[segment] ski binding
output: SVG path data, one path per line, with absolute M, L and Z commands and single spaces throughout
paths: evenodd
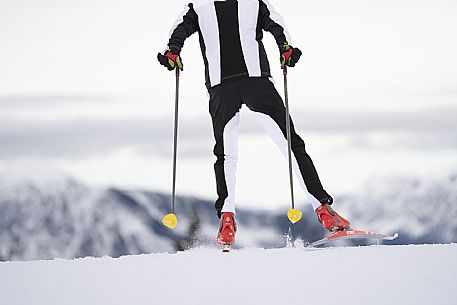
M 223 253 L 230 252 L 230 246 L 232 245 L 228 244 L 223 244 L 223 249 L 222 251 Z

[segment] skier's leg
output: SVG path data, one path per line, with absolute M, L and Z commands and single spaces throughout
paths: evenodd
M 217 160 L 215 165 L 216 175 L 218 171 L 221 179 L 222 179 L 222 174 L 220 173 L 223 169 L 223 175 L 225 179 L 226 189 L 222 193 L 226 192 L 226 195 L 221 212 L 231 212 L 235 214 L 235 197 L 236 175 L 238 156 L 238 148 L 237 144 L 238 138 L 238 129 L 240 114 L 238 111 L 226 124 L 222 134 L 222 139 L 223 153 L 221 150 L 215 149 L 214 153 L 216 154 Z M 218 183 L 218 189 L 224 185 Z M 222 199 L 219 193 L 219 201 Z
M 284 135 L 282 131 L 276 122 L 269 115 L 259 112 L 253 112 L 253 114 L 262 126 L 266 132 L 277 146 L 283 155 L 287 159 L 288 157 L 288 145 L 287 140 Z M 306 186 L 306 183 L 302 174 L 300 168 L 294 149 L 293 148 L 292 161 L 292 167 L 295 174 L 298 180 L 300 186 L 306 191 L 312 194 L 311 189 Z M 320 203 L 316 201 L 312 201 L 313 209 L 317 208 L 320 204 Z M 292 140 L 294 136 L 291 129 Z
M 286 111 L 282 99 L 270 80 L 263 78 L 250 79 L 245 82 L 245 87 L 250 89 L 243 90 L 243 97 L 246 104 L 253 112 L 272 139 L 286 158 L 288 155 L 288 148 L 286 132 L 286 119 L 285 121 Z M 322 203 L 331 198 L 325 190 L 324 190 L 314 165 L 310 157 L 305 149 L 305 144 L 295 130 L 292 120 L 291 121 L 291 132 L 292 162 L 294 171 L 302 188 L 307 191 L 318 200 L 310 202 L 315 210 Z
M 219 85 L 209 90 L 210 96 L 210 112 L 213 124 L 213 130 L 216 143 L 213 151 L 217 159 L 214 165 L 218 198 L 216 199 L 215 207 L 219 216 L 223 212 L 228 212 L 235 213 L 235 196 L 236 174 L 238 151 L 237 143 L 238 137 L 239 111 L 241 107 L 241 103 L 235 82 L 228 83 Z
M 249 108 L 254 111 L 263 126 L 286 157 L 288 156 L 288 149 L 286 125 L 286 110 L 281 98 L 274 86 L 272 82 L 266 79 L 254 79 L 245 82 L 245 86 L 246 90 L 242 90 L 244 101 Z M 305 150 L 305 144 L 295 131 L 292 119 L 291 122 L 291 140 L 293 156 L 293 166 L 300 182 L 300 185 L 315 197 L 318 201 L 310 201 L 324 229 L 332 231 L 348 229 L 351 226 L 349 222 L 330 207 L 333 199 L 323 188 L 313 163 L 310 157 Z

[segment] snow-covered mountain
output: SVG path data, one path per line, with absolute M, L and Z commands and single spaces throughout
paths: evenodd
M 177 227 L 171 230 L 163 226 L 161 222 L 162 217 L 169 212 L 170 196 L 146 191 L 127 191 L 114 188 L 104 189 L 91 188 L 73 179 L 60 177 L 42 181 L 34 179 L 10 182 L 7 178 L 0 180 L 0 260 L 26 260 L 109 255 L 115 257 L 122 255 L 181 250 L 197 245 L 213 244 L 218 226 L 218 220 L 214 213 L 213 203 L 189 197 L 178 197 L 176 201 L 176 212 L 179 222 Z M 239 209 L 237 221 L 239 229 L 237 246 L 282 247 L 287 241 L 284 235 L 289 229 L 288 221 L 284 214 Z M 314 218 L 310 217 L 294 228 L 294 232 L 303 231 L 314 233 L 316 238 L 322 234 Z
M 401 233 L 395 243 L 444 243 L 457 242 L 457 174 L 439 178 L 405 178 L 397 177 L 389 179 L 373 180 L 366 184 L 362 191 L 356 194 L 339 198 L 340 210 L 358 227 L 381 231 Z
M 162 217 L 169 212 L 170 196 L 146 191 L 122 190 L 117 188 L 99 189 L 90 187 L 72 179 L 57 176 L 49 179 L 0 179 L 0 260 L 27 260 L 108 255 L 114 257 L 124 255 L 181 250 L 200 245 L 212 247 L 219 221 L 214 214 L 213 203 L 190 197 L 178 197 L 176 203 L 176 213 L 180 222 L 174 230 L 166 229 L 161 222 Z M 388 233 L 399 232 L 401 237 L 395 243 L 436 243 L 457 242 L 457 205 L 457 178 L 453 176 L 440 180 L 395 179 L 391 181 L 378 181 L 367 186 L 361 194 L 335 197 L 338 210 L 351 220 L 354 228 L 376 230 Z M 269 248 L 284 247 L 290 236 L 310 242 L 323 236 L 323 232 L 309 204 L 298 205 L 303 212 L 304 219 L 291 227 L 286 217 L 286 211 L 238 210 L 237 219 L 238 228 L 237 247 L 260 247 Z

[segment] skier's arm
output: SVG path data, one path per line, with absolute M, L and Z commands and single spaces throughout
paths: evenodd
M 193 7 L 192 2 L 186 6 L 184 10 L 174 23 L 170 32 L 170 36 L 168 44 L 169 49 L 178 54 L 180 53 L 186 39 L 198 30 L 198 17 Z
M 274 37 L 279 48 L 282 50 L 282 46 L 286 43 L 291 44 L 291 38 L 289 33 L 287 29 L 283 18 L 273 7 L 268 0 L 259 0 L 259 17 L 262 24 L 263 30 L 270 32 Z
M 180 56 L 180 53 L 186 39 L 198 30 L 198 18 L 193 8 L 192 2 L 186 6 L 184 10 L 177 19 L 173 25 L 170 31 L 168 46 L 167 50 L 164 51 L 164 54 L 158 53 L 157 58 L 160 64 L 164 66 L 169 70 L 173 70 L 177 67 L 182 70 L 183 66 L 182 60 Z
M 294 48 L 290 45 L 291 41 L 290 35 L 285 25 L 283 17 L 277 12 L 275 10 L 269 2 L 268 0 L 259 0 L 259 20 L 261 21 L 263 30 L 270 32 L 274 37 L 276 41 L 281 54 L 280 61 L 282 66 L 287 65 L 293 68 L 298 61 L 302 53 L 298 48 Z

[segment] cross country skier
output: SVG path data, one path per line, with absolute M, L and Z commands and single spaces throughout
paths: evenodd
M 182 70 L 183 66 L 180 53 L 186 39 L 194 33 L 198 31 L 201 49 L 205 66 L 205 77 L 210 99 L 209 105 L 215 140 L 214 153 L 217 159 L 214 165 L 218 197 L 215 204 L 217 216 L 222 219 L 217 239 L 220 244 L 232 244 L 235 240 L 235 189 L 237 158 L 237 138 L 241 107 L 244 103 L 254 114 L 281 151 L 287 158 L 286 113 L 284 104 L 271 79 L 269 64 L 262 40 L 264 31 L 270 32 L 274 37 L 279 48 L 281 65 L 294 67 L 303 52 L 291 46 L 291 38 L 285 26 L 283 18 L 276 12 L 268 0 L 228 0 L 224 1 L 200 0 L 188 4 L 171 29 L 168 47 L 163 54 L 158 54 L 158 61 L 170 70 L 177 68 Z M 330 206 L 333 202 L 332 198 L 324 189 L 311 159 L 305 150 L 305 144 L 295 131 L 291 122 L 291 135 L 293 158 L 293 167 L 302 188 L 314 196 L 318 200 L 312 204 L 324 229 L 332 231 L 349 228 L 349 222 L 333 210 Z

